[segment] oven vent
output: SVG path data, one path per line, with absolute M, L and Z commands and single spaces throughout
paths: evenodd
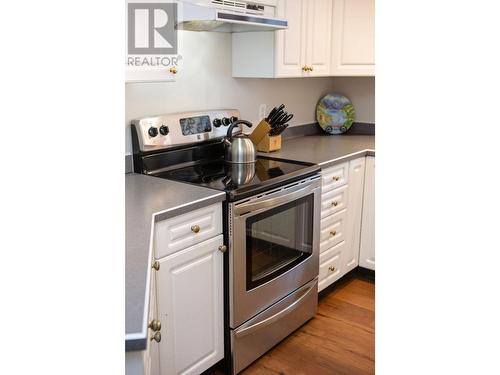
M 225 8 L 231 9 L 239 11 L 244 10 L 246 10 L 246 3 L 242 2 L 235 1 L 221 0 L 212 0 L 212 4 L 216 5 L 217 6 L 221 6 Z

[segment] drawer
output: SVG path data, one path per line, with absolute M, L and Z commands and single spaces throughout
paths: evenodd
M 319 278 L 318 291 L 322 290 L 337 280 L 342 276 L 342 253 L 344 250 L 346 243 L 347 242 L 343 241 L 342 242 L 324 252 L 320 254 Z
M 322 192 L 324 193 L 346 184 L 348 180 L 348 167 L 349 163 L 346 162 L 327 169 L 323 170 L 322 175 Z
M 158 259 L 218 235 L 222 233 L 222 205 L 218 203 L 213 205 L 206 207 L 181 215 L 156 223 L 155 230 L 155 244 L 156 242 L 155 255 Z
M 344 210 L 336 213 L 328 217 L 321 220 L 320 241 L 320 254 L 324 251 L 334 246 L 340 242 L 344 240 L 345 235 L 344 231 L 345 227 L 346 215 L 347 210 Z
M 341 187 L 322 194 L 321 199 L 321 218 L 324 218 L 335 213 L 345 209 L 348 199 L 348 184 Z

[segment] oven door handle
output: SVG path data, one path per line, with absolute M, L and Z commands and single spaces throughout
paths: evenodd
M 251 212 L 279 205 L 301 197 L 306 195 L 312 192 L 319 187 L 317 182 L 313 184 L 308 184 L 306 187 L 300 188 L 300 186 L 292 188 L 289 188 L 291 192 L 261 201 L 255 202 L 251 202 L 245 203 L 234 208 L 234 213 L 239 216 L 242 214 Z
M 246 336 L 281 319 L 286 315 L 290 313 L 299 306 L 302 301 L 310 292 L 317 284 L 317 279 L 314 279 L 310 284 L 303 289 L 300 296 L 291 304 L 284 309 L 269 317 L 261 321 L 250 326 L 236 331 L 235 333 L 235 337 L 238 338 Z

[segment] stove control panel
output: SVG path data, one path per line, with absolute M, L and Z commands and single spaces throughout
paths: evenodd
M 231 109 L 225 110 L 217 110 L 194 112 L 187 112 L 154 116 L 131 121 L 133 137 L 137 140 L 136 144 L 141 152 L 164 149 L 175 146 L 199 142 L 224 137 L 227 133 L 228 126 L 239 118 L 239 110 Z

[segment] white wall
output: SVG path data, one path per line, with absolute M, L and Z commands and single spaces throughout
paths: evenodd
M 374 122 L 374 96 L 375 90 L 373 77 L 324 78 L 260 79 L 231 78 L 231 37 L 229 33 L 179 31 L 179 52 L 183 57 L 183 64 L 180 68 L 175 82 L 126 84 L 126 153 L 131 153 L 130 134 L 130 121 L 135 118 L 163 113 L 222 108 L 235 108 L 240 110 L 241 117 L 254 122 L 258 121 L 258 109 L 260 104 L 267 104 L 269 109 L 282 103 L 286 105 L 288 111 L 295 114 L 290 126 L 315 122 L 315 107 L 318 100 L 324 95 L 330 92 L 338 92 L 344 94 L 352 100 L 356 111 L 356 122 Z

